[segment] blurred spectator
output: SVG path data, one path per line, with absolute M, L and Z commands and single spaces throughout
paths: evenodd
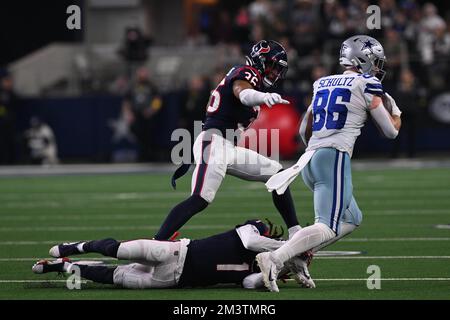
M 144 67 L 140 67 L 136 72 L 136 77 L 134 85 L 129 90 L 126 94 L 122 107 L 122 111 L 126 120 L 130 127 L 130 129 L 136 137 L 139 144 L 139 159 L 142 161 L 147 161 L 152 160 L 157 148 L 154 143 L 154 140 L 152 136 L 153 130 L 155 124 L 154 119 L 155 115 L 159 112 L 162 106 L 162 100 L 155 86 L 151 81 L 149 71 Z
M 399 155 L 402 143 L 406 143 L 406 148 L 408 157 L 414 157 L 416 154 L 416 135 L 420 110 L 419 104 L 421 91 L 419 88 L 417 81 L 413 74 L 409 69 L 405 69 L 400 76 L 400 81 L 396 89 L 393 94 L 399 107 L 402 111 L 402 128 L 397 139 L 393 141 L 392 157 L 398 157 Z
M 432 46 L 433 61 L 429 67 L 429 83 L 432 89 L 436 90 L 440 90 L 448 88 L 448 82 L 450 79 L 449 75 L 450 71 L 449 65 L 450 59 L 450 34 L 447 30 L 447 26 L 445 24 L 434 29 L 434 36 Z
M 250 26 L 250 19 L 248 10 L 246 6 L 242 6 L 239 10 L 235 17 L 234 22 L 234 29 L 233 34 L 235 39 L 240 46 L 245 46 L 246 43 L 249 42 Z
M 299 54 L 302 56 L 310 53 L 312 49 L 316 47 L 316 35 L 313 31 L 316 29 L 317 17 L 317 9 L 312 0 L 297 0 L 296 4 L 292 13 L 292 19 L 294 31 L 293 42 Z
M 385 77 L 384 84 L 388 87 L 392 87 L 399 79 L 401 70 L 408 67 L 408 52 L 406 44 L 401 38 L 399 34 L 395 29 L 390 28 L 385 30 L 385 38 L 384 49 L 386 57 L 388 57 L 386 61 L 386 69 L 388 71 Z
M 185 97 L 184 107 L 181 111 L 180 118 L 180 127 L 187 129 L 190 133 L 192 138 L 194 136 L 194 121 L 203 121 L 205 115 L 207 103 L 209 98 L 210 92 L 210 87 L 204 77 L 197 75 L 191 78 L 188 87 Z
M 434 43 L 435 39 L 436 31 L 442 28 L 445 28 L 446 24 L 444 20 L 438 15 L 437 10 L 435 5 L 431 3 L 426 3 L 423 8 L 423 17 L 420 22 L 420 28 L 418 36 L 418 50 L 420 51 L 423 64 L 428 65 L 432 64 L 434 60 Z
M 57 150 L 57 146 L 54 134 L 50 126 L 42 121 L 37 117 L 32 117 L 30 121 L 31 127 L 25 131 L 24 135 L 28 152 L 28 156 L 32 164 L 42 164 L 46 165 L 51 164 L 58 164 Z
M 121 48 L 119 49 L 119 53 L 124 59 L 127 63 L 128 73 L 129 77 L 134 72 L 135 68 L 147 60 L 148 56 L 148 52 L 147 51 L 150 44 L 150 40 L 143 35 L 141 30 L 137 27 L 127 27 L 125 31 L 125 36 Z
M 251 21 L 253 22 L 261 20 L 273 21 L 271 20 L 273 19 L 271 7 L 271 2 L 268 0 L 256 0 L 250 4 L 248 8 Z
M 17 106 L 17 98 L 13 88 L 13 80 L 9 73 L 5 70 L 0 70 L 0 164 L 13 164 L 15 161 L 15 145 L 16 141 L 15 132 L 15 118 Z

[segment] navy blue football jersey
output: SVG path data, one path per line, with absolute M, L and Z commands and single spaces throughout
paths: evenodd
M 236 80 L 243 80 L 248 82 L 253 86 L 255 90 L 261 90 L 263 86 L 261 76 L 255 68 L 245 65 L 237 65 L 232 68 L 211 94 L 207 105 L 207 109 L 204 124 L 204 130 L 211 129 L 219 129 L 225 137 L 226 129 L 236 130 L 239 124 L 246 128 L 258 117 L 258 111 L 256 108 L 243 105 L 233 92 L 233 82 Z
M 189 244 L 182 274 L 179 280 L 178 287 L 185 287 L 205 286 L 223 283 L 242 283 L 243 279 L 251 274 L 259 271 L 256 266 L 255 258 L 258 253 L 245 248 L 240 237 L 235 229 L 203 239 L 197 240 L 192 240 Z M 261 235 L 267 235 L 267 228 L 262 222 L 246 222 L 255 225 L 258 229 Z

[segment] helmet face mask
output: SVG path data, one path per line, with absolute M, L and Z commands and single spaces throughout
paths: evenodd
M 355 67 L 360 72 L 370 74 L 377 77 L 382 81 L 386 73 L 387 72 L 383 69 L 386 58 L 384 54 L 384 50 L 381 44 L 375 39 L 371 37 L 363 35 L 357 35 L 349 38 L 342 43 L 340 54 L 340 64 L 345 67 Z
M 279 80 L 284 79 L 288 69 L 287 54 L 285 50 L 281 44 L 272 40 L 261 40 L 253 46 L 250 56 L 246 56 L 247 64 L 248 64 L 254 67 L 259 71 L 263 78 L 263 85 L 267 88 L 273 87 Z
M 287 64 L 285 61 L 281 60 L 282 61 L 271 60 L 273 61 L 266 62 L 266 66 L 264 72 L 264 77 L 263 81 L 264 83 L 267 87 L 271 87 L 275 85 L 278 81 L 284 79 L 288 69 Z

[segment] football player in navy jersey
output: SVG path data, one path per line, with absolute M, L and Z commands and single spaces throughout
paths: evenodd
M 278 42 L 271 40 L 262 40 L 254 45 L 250 54 L 246 59 L 246 64 L 234 66 L 212 92 L 207 107 L 203 130 L 194 143 L 193 152 L 196 165 L 192 178 L 191 189 L 191 196 L 173 208 L 163 223 L 154 239 L 165 240 L 169 238 L 187 222 L 192 216 L 206 208 L 213 200 L 226 174 L 232 175 L 245 180 L 265 182 L 273 175 L 282 170 L 280 163 L 251 150 L 236 146 L 236 132 L 243 131 L 257 118 L 260 105 L 265 104 L 270 107 L 276 104 L 289 104 L 279 94 L 269 92 L 286 74 L 288 67 L 286 50 Z M 283 194 L 272 193 L 273 202 L 287 226 L 290 236 L 301 229 L 297 219 L 294 205 L 289 189 Z M 185 173 L 186 169 L 181 174 L 175 173 L 174 179 Z
M 37 274 L 52 272 L 64 272 L 71 273 L 78 268 L 80 277 L 99 283 L 112 284 L 133 289 L 187 287 L 198 287 L 224 283 L 240 284 L 245 288 L 253 289 L 264 287 L 262 275 L 255 265 L 255 256 L 260 252 L 276 250 L 285 242 L 269 236 L 279 237 L 268 226 L 259 220 L 249 220 L 242 225 L 238 225 L 233 229 L 207 238 L 196 240 L 182 239 L 178 241 L 164 241 L 144 239 L 120 242 L 114 239 L 95 240 L 91 241 L 59 244 L 50 249 L 49 254 L 57 259 L 53 261 L 43 260 L 39 261 L 32 267 L 32 271 Z M 115 266 L 83 265 L 82 263 L 74 263 L 66 257 L 86 253 L 97 253 L 122 260 L 131 260 L 131 264 Z M 284 274 L 293 269 L 295 274 L 295 258 L 290 263 L 286 264 Z M 304 278 L 303 286 L 310 286 L 314 284 L 310 278 Z

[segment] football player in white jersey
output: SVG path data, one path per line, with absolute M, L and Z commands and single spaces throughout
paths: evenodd
M 340 53 L 340 63 L 345 69 L 344 73 L 320 78 L 313 84 L 314 92 L 311 105 L 301 125 L 300 133 L 307 146 L 306 151 L 295 165 L 283 172 L 272 177 L 266 184 L 269 190 L 281 193 L 301 171 L 304 182 L 314 193 L 315 224 L 299 230 L 291 239 L 278 249 L 272 252 L 258 254 L 256 258 L 263 274 L 266 287 L 271 291 L 279 291 L 276 281 L 278 272 L 287 260 L 309 250 L 316 251 L 334 242 L 350 233 L 361 223 L 362 215 L 352 194 L 352 184 L 350 160 L 356 139 L 370 114 L 385 137 L 392 139 L 396 137 L 401 126 L 400 111 L 392 97 L 384 91 L 381 82 L 385 73 L 383 69 L 385 58 L 383 46 L 375 39 L 364 35 L 352 36 L 343 42 Z M 307 121 L 311 121 L 312 131 L 310 138 L 306 136 Z

